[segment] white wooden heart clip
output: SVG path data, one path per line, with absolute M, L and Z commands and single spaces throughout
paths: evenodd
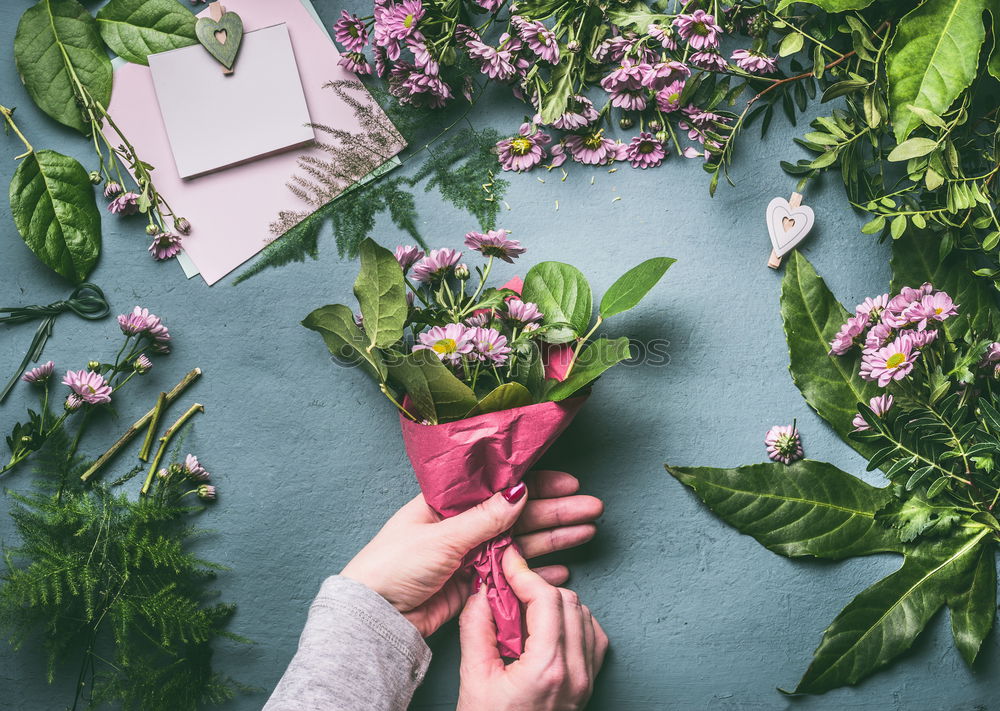
M 780 266 L 782 257 L 789 252 L 804 239 L 814 225 L 814 213 L 810 207 L 801 204 L 802 195 L 795 192 L 788 201 L 781 197 L 776 197 L 767 205 L 766 220 L 771 243 L 773 248 L 768 262 L 769 267 L 776 269 Z

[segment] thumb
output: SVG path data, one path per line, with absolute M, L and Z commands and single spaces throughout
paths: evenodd
M 527 488 L 523 481 L 495 494 L 485 501 L 462 513 L 436 524 L 451 543 L 462 550 L 463 554 L 510 529 L 514 524 L 525 507 Z
M 503 663 L 498 650 L 496 636 L 497 631 L 486 595 L 486 590 L 483 586 L 478 592 L 469 598 L 459 620 L 461 655 L 461 665 L 464 671 L 479 673 L 493 667 L 502 667 Z

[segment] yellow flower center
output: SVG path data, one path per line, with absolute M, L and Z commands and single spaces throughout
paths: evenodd
M 650 142 L 644 142 L 639 144 L 639 152 L 643 154 L 648 154 L 654 151 L 654 145 Z
M 511 144 L 512 153 L 513 152 L 518 155 L 525 155 L 530 151 L 532 144 L 527 138 L 523 137 L 512 139 Z
M 935 313 L 936 315 L 940 315 L 942 313 L 943 309 L 939 307 L 936 307 L 935 309 Z
M 894 353 L 886 362 L 886 368 L 891 370 L 896 368 L 900 366 L 906 359 L 905 354 L 901 353 Z
M 603 140 L 602 135 L 603 129 L 591 134 L 584 139 L 584 143 L 587 147 L 592 148 L 596 148 L 602 145 Z
M 404 20 L 404 27 L 408 29 L 412 27 L 415 18 L 413 14 L 407 14 Z
M 454 339 L 446 338 L 447 339 L 442 339 L 436 342 L 432 348 L 435 353 L 442 354 L 446 354 L 455 352 L 457 348 L 457 344 Z

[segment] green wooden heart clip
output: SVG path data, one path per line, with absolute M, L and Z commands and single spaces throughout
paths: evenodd
M 232 74 L 234 66 L 244 33 L 242 18 L 236 12 L 227 12 L 220 2 L 214 2 L 209 6 L 211 17 L 199 18 L 196 24 L 196 34 L 199 41 L 213 57 L 223 65 L 226 74 Z

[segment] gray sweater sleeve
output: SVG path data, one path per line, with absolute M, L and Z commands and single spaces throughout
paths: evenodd
M 361 583 L 338 575 L 325 580 L 311 607 L 296 653 L 263 710 L 266 711 L 405 711 L 414 691 L 423 679 L 431 657 L 430 650 L 415 627 L 382 597 Z

